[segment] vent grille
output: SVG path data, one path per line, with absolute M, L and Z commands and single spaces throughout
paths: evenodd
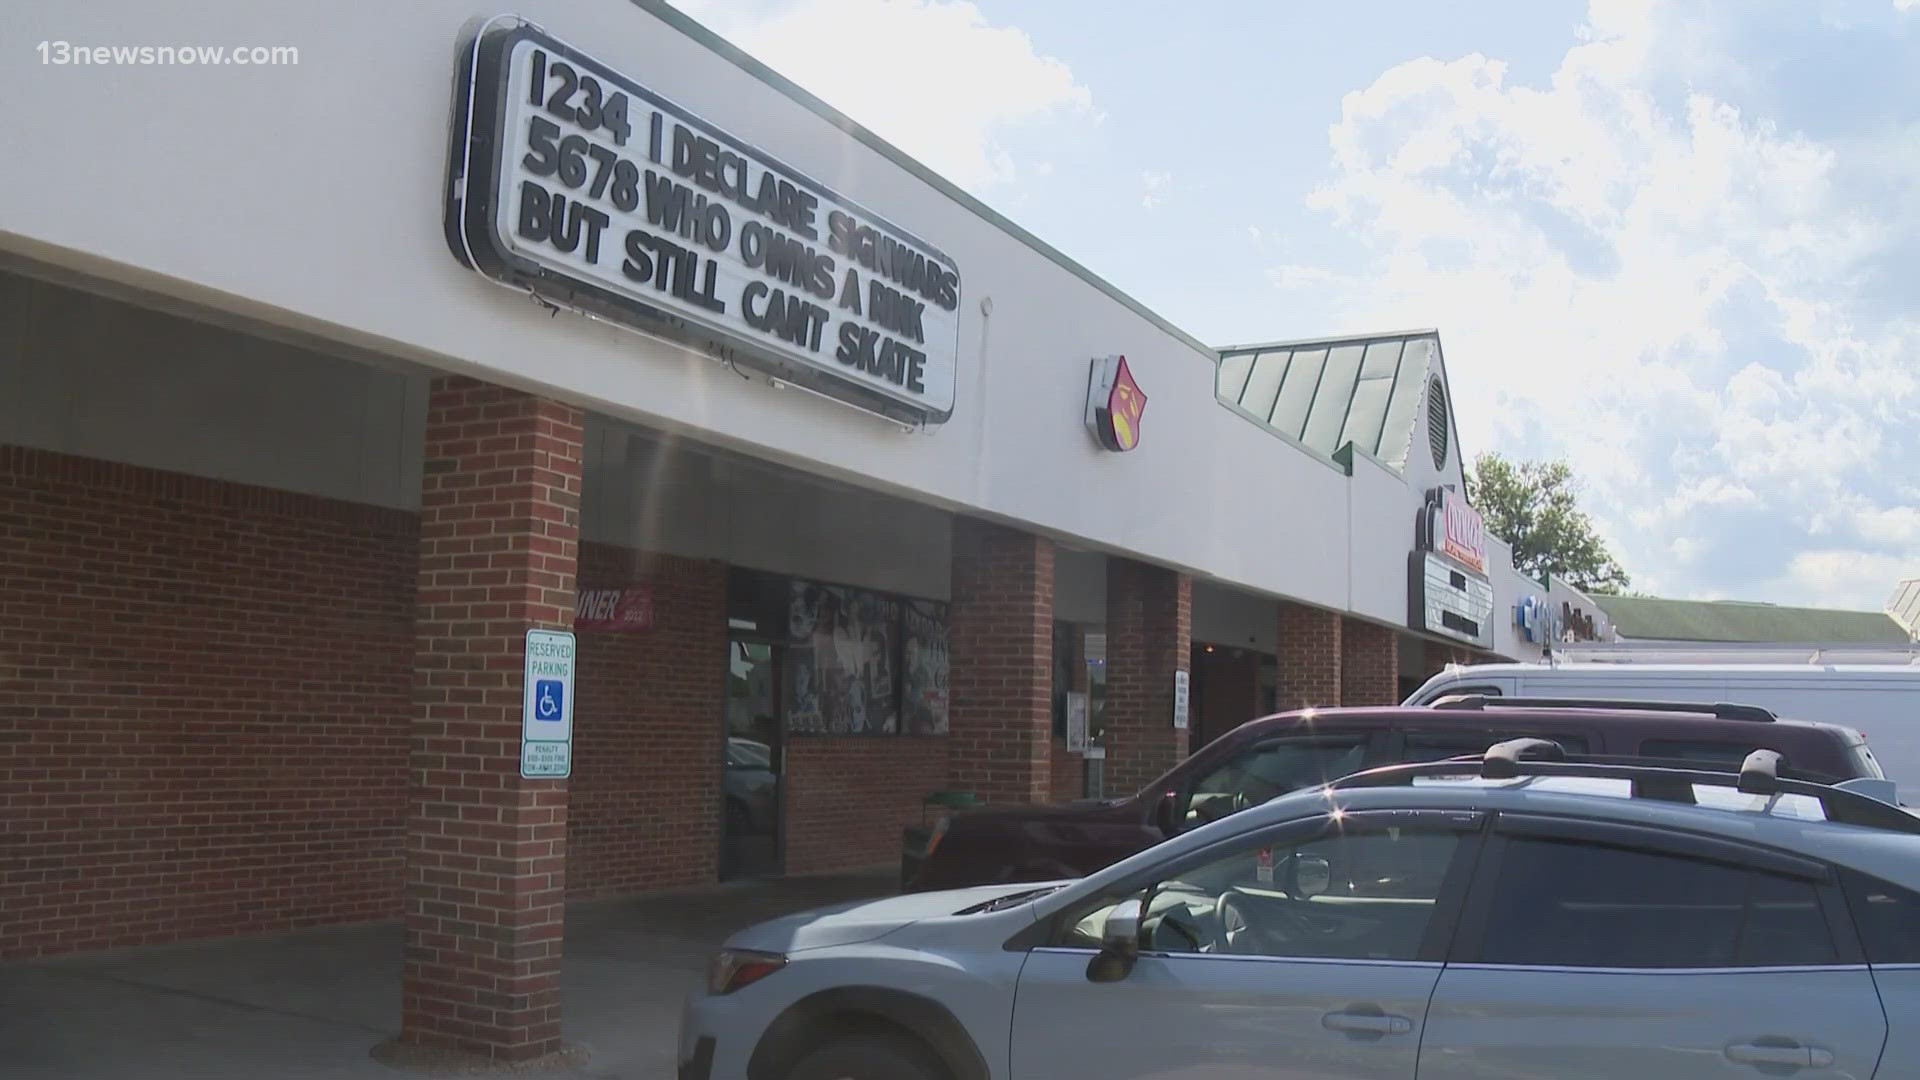
M 1437 377 L 1430 381 L 1428 399 L 1428 430 L 1430 446 L 1434 465 L 1437 470 L 1444 470 L 1449 446 L 1449 413 L 1444 385 Z

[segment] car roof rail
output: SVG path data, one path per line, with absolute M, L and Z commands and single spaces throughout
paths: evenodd
M 1715 703 L 1613 699 L 1516 697 L 1495 695 L 1465 694 L 1440 699 L 1431 705 L 1436 709 L 1481 710 L 1500 708 L 1580 709 L 1682 713 L 1708 715 L 1721 719 L 1755 722 L 1775 722 L 1779 718 L 1770 709 L 1754 705 L 1720 702 Z
M 1738 771 L 1584 760 L 1569 756 L 1558 742 L 1537 738 L 1519 738 L 1492 745 L 1484 754 L 1462 756 L 1444 760 L 1389 765 L 1339 778 L 1324 786 L 1331 790 L 1411 784 L 1416 778 L 1473 774 L 1488 780 L 1547 777 L 1601 778 L 1630 781 L 1633 797 L 1692 802 L 1692 786 L 1733 788 L 1743 793 L 1763 796 L 1800 795 L 1818 800 L 1828 821 L 1920 835 L 1920 818 L 1895 805 L 1847 787 L 1782 776 L 1782 755 L 1770 750 L 1756 750 L 1747 755 Z

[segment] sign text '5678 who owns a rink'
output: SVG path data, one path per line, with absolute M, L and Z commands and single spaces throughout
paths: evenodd
M 933 247 L 553 37 L 523 25 L 486 32 L 478 38 L 456 124 L 471 126 L 456 143 L 448 226 L 454 252 L 481 272 L 619 322 L 676 336 L 844 400 L 921 422 L 940 423 L 953 413 L 961 283 L 954 261 Z

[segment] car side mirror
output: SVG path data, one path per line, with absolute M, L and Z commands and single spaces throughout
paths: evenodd
M 1290 892 L 1299 897 L 1310 899 L 1325 894 L 1331 886 L 1332 871 L 1330 862 L 1325 857 L 1297 851 L 1293 856 Z
M 1154 824 L 1163 832 L 1164 836 L 1170 838 L 1180 831 L 1179 823 L 1176 819 L 1179 800 L 1178 791 L 1168 790 L 1162 794 L 1156 803 L 1153 814 Z
M 1119 904 L 1109 912 L 1103 924 L 1101 950 L 1089 963 L 1087 978 L 1095 982 L 1114 982 L 1125 978 L 1130 972 L 1139 954 L 1139 947 L 1144 907 L 1139 899 L 1130 899 Z

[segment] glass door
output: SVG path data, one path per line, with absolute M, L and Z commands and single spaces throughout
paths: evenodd
M 779 698 L 781 648 L 761 642 L 735 639 L 729 642 L 725 720 L 724 799 L 721 833 L 720 871 L 722 879 L 774 875 L 781 872 L 782 776 L 784 768 L 784 728 Z

